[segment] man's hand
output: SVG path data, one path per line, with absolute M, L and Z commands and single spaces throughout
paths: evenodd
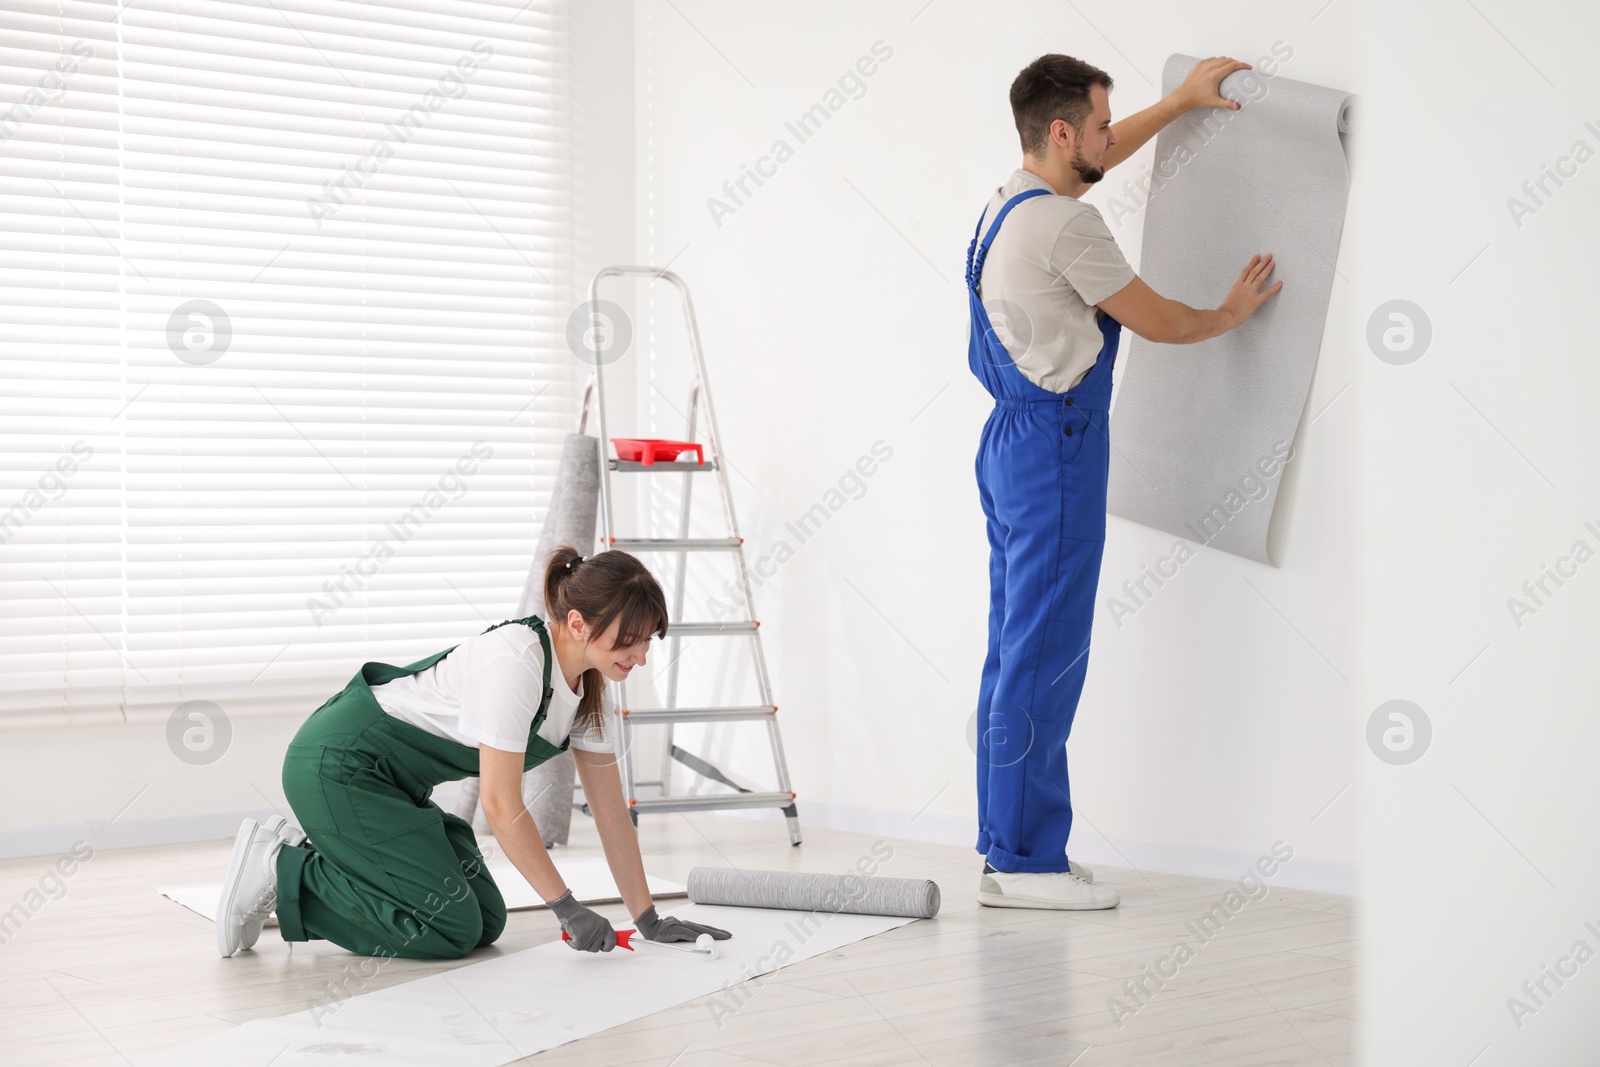
M 1260 288 L 1272 271 L 1274 265 L 1271 252 L 1263 256 L 1257 255 L 1244 267 L 1238 279 L 1218 309 L 1230 315 L 1233 327 L 1242 324 L 1270 297 L 1280 290 L 1282 284 L 1281 280 L 1264 290 Z
M 1128 159 L 1162 128 L 1187 110 L 1200 107 L 1222 107 L 1237 111 L 1240 105 L 1221 96 L 1218 91 L 1221 81 L 1236 70 L 1251 69 L 1251 65 L 1225 57 L 1215 57 L 1197 62 L 1179 87 L 1156 103 L 1113 125 L 1115 141 L 1104 153 L 1103 169 L 1108 171 Z
M 1244 69 L 1252 69 L 1250 64 L 1225 57 L 1212 57 L 1197 62 L 1176 91 L 1172 95 L 1187 109 L 1203 107 L 1220 107 L 1238 111 L 1241 103 L 1224 98 L 1219 91 L 1220 82 L 1231 73 Z

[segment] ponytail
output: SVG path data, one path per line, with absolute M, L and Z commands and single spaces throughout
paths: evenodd
M 658 582 L 636 557 L 616 549 L 585 558 L 572 545 L 561 545 L 549 555 L 543 584 L 548 623 L 565 627 L 570 610 L 577 610 L 596 639 L 617 622 L 619 627 L 613 649 L 635 644 L 654 636 L 666 637 L 668 616 L 664 595 Z M 572 732 L 592 727 L 600 723 L 604 678 L 599 671 L 591 667 L 583 672 L 580 702 Z

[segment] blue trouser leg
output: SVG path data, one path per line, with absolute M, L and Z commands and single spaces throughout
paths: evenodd
M 980 444 L 978 472 L 991 543 L 990 646 L 980 689 L 978 745 L 979 833 L 977 848 L 996 869 L 1011 871 L 1062 871 L 1068 869 L 1066 846 L 1072 822 L 1065 747 L 1086 675 L 1093 608 L 1104 538 L 1077 536 L 1104 529 L 1103 483 L 1095 485 L 1097 441 L 1084 448 L 1085 415 L 1043 410 L 998 409 Z M 1064 419 L 1075 422 L 1075 437 L 1062 437 Z
M 990 548 L 989 569 L 991 600 L 988 618 L 988 639 L 986 656 L 981 675 L 979 699 L 976 715 L 975 751 L 977 758 L 977 803 L 980 834 L 978 850 L 986 853 L 985 828 L 987 824 L 989 766 L 994 761 L 1015 762 L 1015 752 L 1023 751 L 1024 737 L 1007 752 L 1004 745 L 1006 739 L 1004 718 L 996 722 L 991 715 L 992 697 L 1000 672 L 1000 638 L 1005 608 L 1005 555 L 1004 532 L 996 518 L 992 495 L 982 479 L 980 466 L 979 490 L 981 503 L 987 522 L 987 534 Z

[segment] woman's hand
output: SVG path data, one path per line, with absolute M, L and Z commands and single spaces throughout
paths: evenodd
M 561 896 L 547 903 L 551 911 L 557 915 L 564 930 L 570 938 L 569 943 L 574 949 L 592 952 L 613 950 L 617 942 L 615 930 L 606 919 L 574 899 L 570 889 Z
M 639 933 L 648 940 L 660 942 L 692 942 L 704 934 L 709 934 L 716 940 L 731 939 L 731 932 L 712 926 L 681 920 L 671 916 L 659 918 L 653 904 L 634 920 Z

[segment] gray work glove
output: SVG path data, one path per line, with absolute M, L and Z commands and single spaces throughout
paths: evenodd
M 711 926 L 678 919 L 671 916 L 658 918 L 655 906 L 651 906 L 634 920 L 640 934 L 648 940 L 660 942 L 694 942 L 701 934 L 710 934 L 716 940 L 731 939 L 731 932 Z
M 574 899 L 570 888 L 566 893 L 547 904 L 558 918 L 563 929 L 570 937 L 569 943 L 574 949 L 588 952 L 611 951 L 617 943 L 616 932 L 606 919 Z

